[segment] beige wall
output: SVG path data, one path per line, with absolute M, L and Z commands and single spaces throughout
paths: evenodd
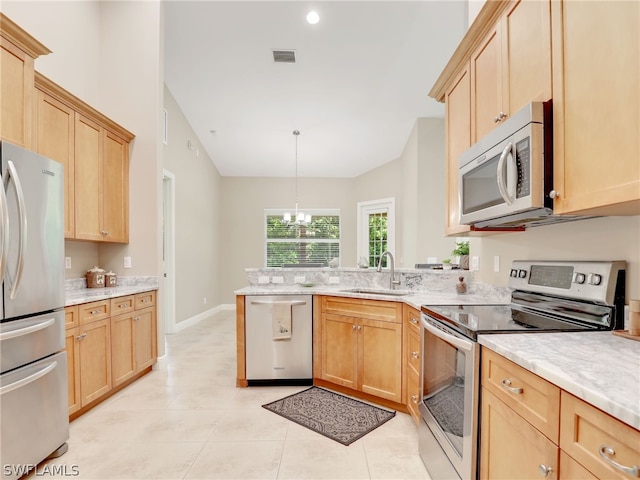
M 532 228 L 527 231 L 496 235 L 482 238 L 478 250 L 472 249 L 472 255 L 480 255 L 480 270 L 476 275 L 476 280 L 502 285 L 506 285 L 509 265 L 511 261 L 516 259 L 559 260 L 624 260 L 628 262 L 626 300 L 640 298 L 640 217 L 606 217 Z M 500 256 L 501 270 L 497 273 L 493 272 L 493 255 Z
M 221 222 L 220 216 L 222 211 L 221 178 L 213 163 L 207 155 L 170 91 L 164 87 L 164 106 L 168 113 L 168 143 L 164 147 L 164 168 L 175 176 L 175 246 L 176 324 L 188 319 L 223 302 L 223 287 L 220 274 L 222 259 L 225 253 L 220 240 L 227 229 Z M 189 140 L 193 145 L 192 151 L 187 147 Z

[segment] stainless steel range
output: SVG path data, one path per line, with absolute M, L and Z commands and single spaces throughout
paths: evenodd
M 419 406 L 422 418 L 419 428 L 419 444 L 420 454 L 433 480 L 448 479 L 476 479 L 477 475 L 480 371 L 480 351 L 477 341 L 478 335 L 497 333 L 530 333 L 576 331 L 603 331 L 623 328 L 626 261 L 603 262 L 513 261 L 508 284 L 513 289 L 511 303 L 502 305 L 470 305 L 422 306 L 422 397 Z

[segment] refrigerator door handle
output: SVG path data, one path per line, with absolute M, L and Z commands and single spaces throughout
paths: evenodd
M 7 255 L 9 239 L 9 222 L 7 200 L 4 188 L 0 188 L 0 226 L 2 229 L 0 252 L 0 283 L 2 283 L 7 263 Z M 0 172 L 0 182 L 3 182 L 2 176 Z
M 57 361 L 53 361 L 53 362 L 44 368 L 35 373 L 17 381 L 5 386 L 0 387 L 0 396 L 8 393 L 31 383 L 44 376 L 56 368 L 57 364 Z
M 15 299 L 22 275 L 24 264 L 24 255 L 27 239 L 27 220 L 25 208 L 25 203 L 23 191 L 20 180 L 13 162 L 10 159 L 7 163 L 7 175 L 4 181 L 5 185 L 5 191 L 10 179 L 14 183 L 16 191 L 16 195 L 18 203 L 19 225 L 19 241 L 18 258 L 15 276 L 9 299 Z

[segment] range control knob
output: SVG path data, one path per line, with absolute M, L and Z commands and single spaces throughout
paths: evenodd
M 516 269 L 511 269 L 510 272 L 510 277 L 516 278 L 518 275 L 518 270 Z
M 527 274 L 527 271 L 522 269 L 521 268 L 518 272 L 518 277 L 521 278 L 526 278 Z
M 602 282 L 602 276 L 599 274 L 590 273 L 588 276 L 588 283 L 592 285 L 600 285 Z
M 586 279 L 586 277 L 584 273 L 576 273 L 575 275 L 574 282 L 578 284 L 584 284 Z

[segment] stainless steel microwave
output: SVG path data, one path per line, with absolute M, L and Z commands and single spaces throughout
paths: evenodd
M 553 216 L 553 200 L 550 196 L 553 186 L 553 154 L 551 101 L 530 103 L 488 134 L 459 157 L 459 183 L 460 223 L 479 227 L 499 227 L 532 226 L 586 217 Z

